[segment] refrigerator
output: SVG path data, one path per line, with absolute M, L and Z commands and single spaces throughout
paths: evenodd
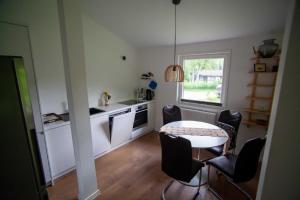
M 0 86 L 1 90 L 0 101 L 0 110 L 1 132 L 0 146 L 1 152 L 0 162 L 1 199 L 27 199 L 34 200 L 43 199 L 48 199 L 48 197 L 44 175 L 38 144 L 33 117 L 33 113 L 31 103 L 27 81 L 26 73 L 22 57 L 8 56 L 0 56 Z

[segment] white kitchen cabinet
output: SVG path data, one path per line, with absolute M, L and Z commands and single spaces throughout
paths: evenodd
M 72 140 L 71 130 L 70 125 L 66 125 L 62 126 L 45 131 L 46 141 L 49 160 L 52 178 L 56 178 L 63 174 L 75 166 L 75 161 L 74 150 Z
M 106 114 L 97 116 L 93 116 L 90 118 L 91 126 L 91 130 L 93 146 L 93 155 L 96 157 L 118 146 L 123 144 L 140 135 L 154 130 L 154 102 L 148 102 L 148 122 L 145 126 L 133 131 L 133 124 L 135 113 L 134 111 L 127 113 L 115 116 L 113 119 L 112 133 L 110 133 L 109 126 L 109 115 L 111 114 Z M 52 179 L 58 178 L 75 167 L 75 160 L 73 144 L 70 124 L 66 124 L 57 126 L 56 124 L 49 124 L 45 130 L 45 134 L 47 149 L 51 171 Z
M 91 128 L 93 145 L 93 150 L 94 156 L 97 156 L 101 154 L 110 149 L 110 141 L 109 124 L 109 120 L 108 115 L 104 115 L 104 116 L 95 117 L 90 119 L 91 124 Z
M 134 118 L 135 116 L 135 112 L 129 112 L 129 113 L 117 115 L 118 116 L 113 117 L 112 126 L 111 137 L 111 141 L 112 147 L 115 147 L 124 143 L 130 140 L 133 129 Z

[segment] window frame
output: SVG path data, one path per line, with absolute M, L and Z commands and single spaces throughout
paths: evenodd
M 223 51 L 221 52 L 212 52 L 187 54 L 183 55 L 178 55 L 178 60 L 180 65 L 183 67 L 183 64 L 184 60 L 189 59 L 195 59 L 216 58 L 224 58 L 223 75 L 222 80 L 221 99 L 220 103 L 209 102 L 203 101 L 192 100 L 186 99 L 182 99 L 183 91 L 183 83 L 178 83 L 177 86 L 177 103 L 181 105 L 182 106 L 184 106 L 192 108 L 198 108 L 200 107 L 217 109 L 226 107 L 227 101 L 227 96 L 229 79 L 231 52 L 232 51 Z

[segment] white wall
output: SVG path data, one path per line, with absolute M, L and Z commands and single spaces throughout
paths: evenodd
M 37 1 L 31 0 L 27 1 L 23 0 L 14 0 L 10 1 L 1 1 L 0 12 L 0 20 L 29 26 L 30 40 L 32 49 L 33 59 L 42 114 L 52 112 L 59 113 L 63 113 L 67 107 L 67 99 L 63 65 L 62 52 L 57 6 L 57 1 Z M 134 97 L 134 90 L 137 86 L 138 82 L 136 50 L 126 42 L 107 30 L 102 26 L 96 23 L 86 15 L 83 15 L 83 28 L 86 63 L 87 79 L 89 102 L 89 106 L 97 106 L 100 95 L 104 90 L 108 90 L 112 95 L 112 101 L 117 101 L 129 99 Z M 121 58 L 123 55 L 127 56 L 127 60 L 122 62 Z
M 270 124 L 268 134 L 261 173 L 261 176 L 258 188 L 257 197 L 258 200 L 265 200 L 300 199 L 299 183 L 300 171 L 300 164 L 299 157 L 300 147 L 299 143 L 300 139 L 299 131 L 299 127 L 300 105 L 299 107 L 300 97 L 299 89 L 300 61 L 299 55 L 300 47 L 299 39 L 300 31 L 300 1 L 294 1 L 296 6 L 293 13 L 293 7 L 290 8 L 289 16 L 287 22 L 284 38 L 281 66 L 278 73 L 278 79 L 275 92 L 273 105 L 274 109 L 271 114 Z
M 255 44 L 256 47 L 262 43 L 262 40 L 270 38 L 278 38 L 277 42 L 280 43 L 281 34 L 277 35 L 266 35 L 216 41 L 195 44 L 179 45 L 177 51 L 178 55 L 193 53 L 197 53 L 221 51 L 231 51 L 231 62 L 227 98 L 226 105 L 227 103 L 227 108 L 240 111 L 249 106 L 249 101 L 247 101 L 245 97 L 250 94 L 250 89 L 246 85 L 252 81 L 252 75 L 248 73 L 253 66 L 248 58 L 253 57 L 252 48 Z M 145 48 L 140 50 L 140 64 L 144 68 L 140 72 L 149 71 L 153 72 L 158 83 L 158 87 L 156 91 L 156 120 L 155 127 L 158 131 L 162 124 L 162 107 L 167 104 L 176 104 L 177 87 L 175 83 L 164 83 L 164 71 L 167 66 L 172 63 L 172 59 L 173 49 L 169 47 L 160 47 L 156 48 Z M 248 128 L 243 125 L 241 125 L 238 138 L 238 150 L 247 139 L 258 136 L 265 136 L 266 131 L 262 129 L 254 127 Z M 245 118 L 247 116 L 243 113 Z
M 36 73 L 38 89 L 41 107 L 41 112 L 44 113 L 54 112 L 61 113 L 63 110 L 62 103 L 67 101 L 65 86 L 62 55 L 61 42 L 59 31 L 57 5 L 57 1 L 45 1 L 23 0 L 11 0 L 9 1 L 1 1 L 0 12 L 0 20 L 23 25 L 27 25 L 29 28 L 30 40 L 32 49 L 34 68 Z
M 103 91 L 108 91 L 112 97 L 111 102 L 115 102 L 130 99 L 134 97 L 134 91 L 138 84 L 137 55 L 136 49 L 135 49 L 125 41 L 120 38 L 96 22 L 86 14 L 83 14 L 83 30 L 84 38 L 87 79 L 89 102 L 90 106 L 98 106 L 98 101 Z M 124 61 L 120 58 L 125 55 L 127 59 Z

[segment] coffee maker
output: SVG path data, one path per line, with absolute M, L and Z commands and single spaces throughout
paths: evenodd
M 154 95 L 154 91 L 150 90 L 152 89 L 147 89 L 146 92 L 146 100 L 150 101 L 151 100 L 153 99 Z

